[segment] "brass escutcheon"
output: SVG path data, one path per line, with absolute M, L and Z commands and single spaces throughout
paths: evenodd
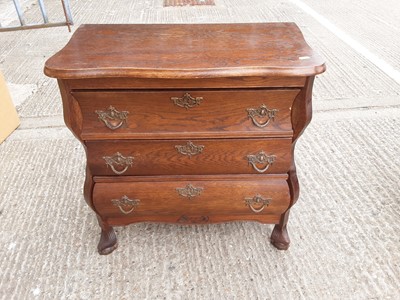
M 199 187 L 198 189 L 190 184 L 189 183 L 186 187 L 182 188 L 176 188 L 176 190 L 180 196 L 189 198 L 190 200 L 195 197 L 200 195 L 201 193 L 204 189 Z
M 186 109 L 192 108 L 199 105 L 203 99 L 203 97 L 193 97 L 189 94 L 191 93 L 186 93 L 182 96 L 184 97 L 171 97 L 171 99 L 174 103 L 176 105 L 180 107 L 182 107 Z
M 248 115 L 248 117 L 252 119 L 252 121 L 257 127 L 262 128 L 267 126 L 270 122 L 270 121 L 274 121 L 274 119 L 276 115 L 279 110 L 277 109 L 270 109 L 264 104 L 263 104 L 258 108 L 249 108 L 247 109 Z M 257 118 L 267 118 L 265 122 L 261 123 L 257 121 Z
M 263 151 L 260 151 L 258 154 L 254 155 L 247 155 L 247 159 L 249 164 L 251 164 L 256 171 L 260 173 L 263 173 L 267 171 L 269 167 L 273 164 L 276 159 L 276 156 L 272 155 L 265 155 L 267 154 Z M 265 168 L 264 166 L 261 170 L 257 165 L 258 164 L 265 164 Z
M 245 198 L 245 204 L 250 207 L 251 210 L 256 213 L 259 213 L 263 211 L 265 207 L 269 205 L 272 200 L 272 199 L 269 198 L 265 199 L 260 195 L 258 194 L 252 198 Z M 257 207 L 252 206 L 256 203 Z
M 188 141 L 186 145 L 176 145 L 175 147 L 176 149 L 179 153 L 190 157 L 194 155 L 201 154 L 205 147 L 204 145 L 199 145 L 197 146 L 190 141 Z
M 94 111 L 98 116 L 99 120 L 101 120 L 109 129 L 114 130 L 118 129 L 119 128 L 127 122 L 127 115 L 130 113 L 127 111 L 121 111 L 121 112 L 117 110 L 112 106 L 110 106 L 106 111 L 98 110 Z
M 123 214 L 129 214 L 139 205 L 140 201 L 141 200 L 135 199 L 129 199 L 128 196 L 124 195 L 121 199 L 113 199 L 111 200 L 112 204 L 118 207 Z
M 110 166 L 112 170 L 115 174 L 120 175 L 127 171 L 128 168 L 132 166 L 134 157 L 129 156 L 125 157 L 120 153 L 118 152 L 111 156 L 104 156 L 103 158 L 105 161 L 107 166 Z M 118 170 L 116 168 L 118 165 L 118 168 L 122 168 L 124 169 Z

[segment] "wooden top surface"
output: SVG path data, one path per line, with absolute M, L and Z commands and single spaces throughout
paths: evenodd
M 141 24 L 119 25 L 83 25 L 78 28 L 67 45 L 45 63 L 45 74 L 51 77 L 67 79 L 113 77 L 158 78 L 198 78 L 252 76 L 309 76 L 321 73 L 325 70 L 324 62 L 306 43 L 298 27 L 293 23 L 257 23 L 253 24 Z

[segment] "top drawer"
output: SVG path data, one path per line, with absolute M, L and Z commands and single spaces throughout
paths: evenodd
M 166 91 L 73 91 L 72 94 L 78 102 L 82 111 L 83 120 L 82 139 L 124 139 L 137 138 L 146 139 L 180 137 L 178 136 L 205 137 L 209 136 L 238 137 L 292 136 L 292 127 L 290 117 L 290 110 L 294 99 L 300 90 L 296 89 L 285 89 L 263 90 L 214 90 Z

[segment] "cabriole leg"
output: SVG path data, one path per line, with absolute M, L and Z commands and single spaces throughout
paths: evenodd
M 98 250 L 99 254 L 104 255 L 106 255 L 112 253 L 117 247 L 117 238 L 114 229 L 109 225 L 105 222 L 98 216 L 97 218 L 100 226 L 101 228 L 101 234 L 100 239 L 98 245 Z
M 285 213 L 281 215 L 280 223 L 275 225 L 275 226 L 271 235 L 271 242 L 273 246 L 280 250 L 287 250 L 289 247 L 290 241 L 289 236 L 287 230 L 287 223 L 289 215 L 289 210 Z

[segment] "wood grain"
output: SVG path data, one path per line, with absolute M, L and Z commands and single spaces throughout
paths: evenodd
M 265 173 L 286 173 L 289 169 L 291 162 L 290 150 L 291 146 L 291 139 L 263 139 L 257 140 L 249 139 L 245 140 L 237 139 L 197 140 L 190 140 L 194 145 L 205 147 L 199 154 L 190 156 L 179 153 L 175 146 L 187 146 L 188 140 L 149 141 L 145 140 L 123 141 L 119 140 L 105 141 L 87 141 L 87 161 L 92 173 L 101 176 L 117 176 L 106 163 L 104 156 L 111 156 L 118 152 L 125 157 L 133 157 L 133 164 L 121 175 L 125 176 L 132 175 L 160 175 L 231 174 L 260 174 L 252 166 L 247 159 L 247 155 L 255 155 L 262 151 L 269 155 L 274 155 L 276 158 Z M 127 165 L 114 165 L 117 171 L 123 170 Z M 264 168 L 268 163 L 255 164 L 259 168 Z
M 286 181 L 281 179 L 259 180 L 240 180 L 230 181 L 229 178 L 216 181 L 204 179 L 200 181 L 193 180 L 187 181 L 158 181 L 120 182 L 116 178 L 114 182 L 102 183 L 96 183 L 94 187 L 94 205 L 101 215 L 109 221 L 113 219 L 113 223 L 117 224 L 119 220 L 128 218 L 130 223 L 137 216 L 157 216 L 162 221 L 164 216 L 168 218 L 172 215 L 177 217 L 176 222 L 184 215 L 189 216 L 238 215 L 258 215 L 260 220 L 264 215 L 280 215 L 286 210 L 289 204 L 289 193 Z M 137 207 L 128 215 L 123 214 L 110 200 L 119 199 L 125 195 L 140 201 Z M 272 198 L 270 203 L 261 213 L 255 213 L 245 204 L 245 198 L 251 198 L 258 194 L 266 198 Z M 176 189 L 185 187 L 189 184 L 202 190 L 199 195 L 191 199 L 179 195 Z
M 66 46 L 46 62 L 44 73 L 52 77 L 67 79 L 117 77 L 156 78 L 205 78 L 249 76 L 312 76 L 323 72 L 325 68 L 323 60 L 308 46 L 296 24 L 292 23 L 255 23 L 251 24 L 177 24 L 81 25 Z
M 252 133 L 256 136 L 292 136 L 292 127 L 290 119 L 291 107 L 293 101 L 300 90 L 296 89 L 275 89 L 245 90 L 239 89 L 237 90 L 188 90 L 166 91 L 99 91 L 95 92 L 79 91 L 72 92 L 73 97 L 78 101 L 83 115 L 82 137 L 87 140 L 94 139 L 116 139 L 139 138 L 143 139 L 169 137 L 168 135 L 181 135 L 187 133 L 212 136 L 217 134 L 234 137 L 235 134 Z M 99 110 L 106 111 L 110 105 L 114 107 L 119 111 L 129 111 L 127 125 L 114 131 L 106 127 L 104 123 L 100 121 L 95 111 Z M 259 108 L 263 103 L 269 108 L 278 110 L 274 119 L 269 125 L 263 128 L 256 127 L 248 115 L 247 108 Z M 186 109 L 175 105 L 171 97 L 181 97 L 188 92 L 193 97 L 202 97 L 201 103 L 197 106 Z M 258 120 L 265 123 L 266 118 Z
M 152 89 L 156 90 L 163 89 L 202 88 L 228 88 L 264 88 L 295 87 L 300 88 L 304 86 L 307 77 L 271 76 L 266 77 L 228 77 L 206 78 L 180 78 L 176 79 L 145 78 L 132 78 L 128 77 L 116 78 L 75 79 L 64 80 L 69 85 L 72 90 L 80 89 L 89 90 L 97 90 L 106 88 L 111 89 Z

